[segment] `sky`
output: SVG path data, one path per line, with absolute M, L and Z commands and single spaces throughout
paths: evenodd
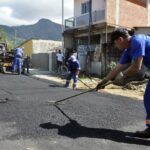
M 28 25 L 36 23 L 39 19 L 44 18 L 45 18 L 57 23 L 62 23 L 62 0 L 0 0 L 0 25 L 16 26 L 21 25 Z M 73 17 L 73 1 L 75 0 L 64 0 L 64 17 L 65 19 Z

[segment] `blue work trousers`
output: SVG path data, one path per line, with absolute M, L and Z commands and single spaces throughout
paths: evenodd
M 77 77 L 76 73 L 72 72 L 68 72 L 67 76 L 66 80 L 67 78 L 67 81 L 70 81 L 72 78 L 75 85 L 77 82 L 78 77 Z
M 21 75 L 22 69 L 22 59 L 18 57 L 16 57 L 14 58 L 13 67 L 13 72 L 16 72 L 17 69 L 19 75 L 20 73 Z
M 145 91 L 144 98 L 144 104 L 147 116 L 146 114 L 146 123 L 147 127 L 149 127 L 150 129 L 150 80 L 149 80 Z

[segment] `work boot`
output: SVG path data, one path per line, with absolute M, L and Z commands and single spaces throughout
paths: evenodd
M 71 82 L 67 81 L 66 80 L 66 84 L 63 86 L 67 88 L 69 87 L 69 83 Z
M 145 130 L 141 131 L 139 131 L 135 132 L 135 137 L 144 138 L 150 138 L 150 128 L 146 128 Z
M 77 89 L 76 88 L 76 84 L 73 84 L 73 90 Z

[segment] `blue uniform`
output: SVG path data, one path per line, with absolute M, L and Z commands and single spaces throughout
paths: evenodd
M 16 69 L 18 69 L 18 73 L 21 74 L 22 68 L 22 62 L 23 52 L 22 48 L 16 48 L 15 51 L 15 55 L 13 65 L 13 72 L 16 72 Z
M 131 63 L 131 62 L 139 57 L 143 56 L 143 63 L 149 70 L 150 68 L 150 36 L 145 36 L 147 35 L 138 34 L 140 35 L 136 35 L 132 36 L 131 40 L 131 44 L 129 48 L 125 50 L 124 51 L 121 58 L 120 59 L 120 64 L 122 64 Z M 146 111 L 147 114 L 146 119 L 146 124 L 150 129 L 150 80 L 149 80 L 145 91 L 144 98 L 144 104 Z
M 74 81 L 74 84 L 78 83 L 77 82 L 77 72 L 80 68 L 80 65 L 78 60 L 77 59 L 74 61 L 73 61 L 70 59 L 69 59 L 67 64 L 69 65 L 67 65 L 68 69 L 67 79 L 68 81 L 71 80 L 72 77 Z

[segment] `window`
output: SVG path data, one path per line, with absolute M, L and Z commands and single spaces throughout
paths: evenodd
M 81 5 L 82 8 L 81 13 L 84 14 L 89 12 L 89 6 L 90 8 L 89 3 L 90 5 L 89 1 L 82 3 L 82 7 Z

